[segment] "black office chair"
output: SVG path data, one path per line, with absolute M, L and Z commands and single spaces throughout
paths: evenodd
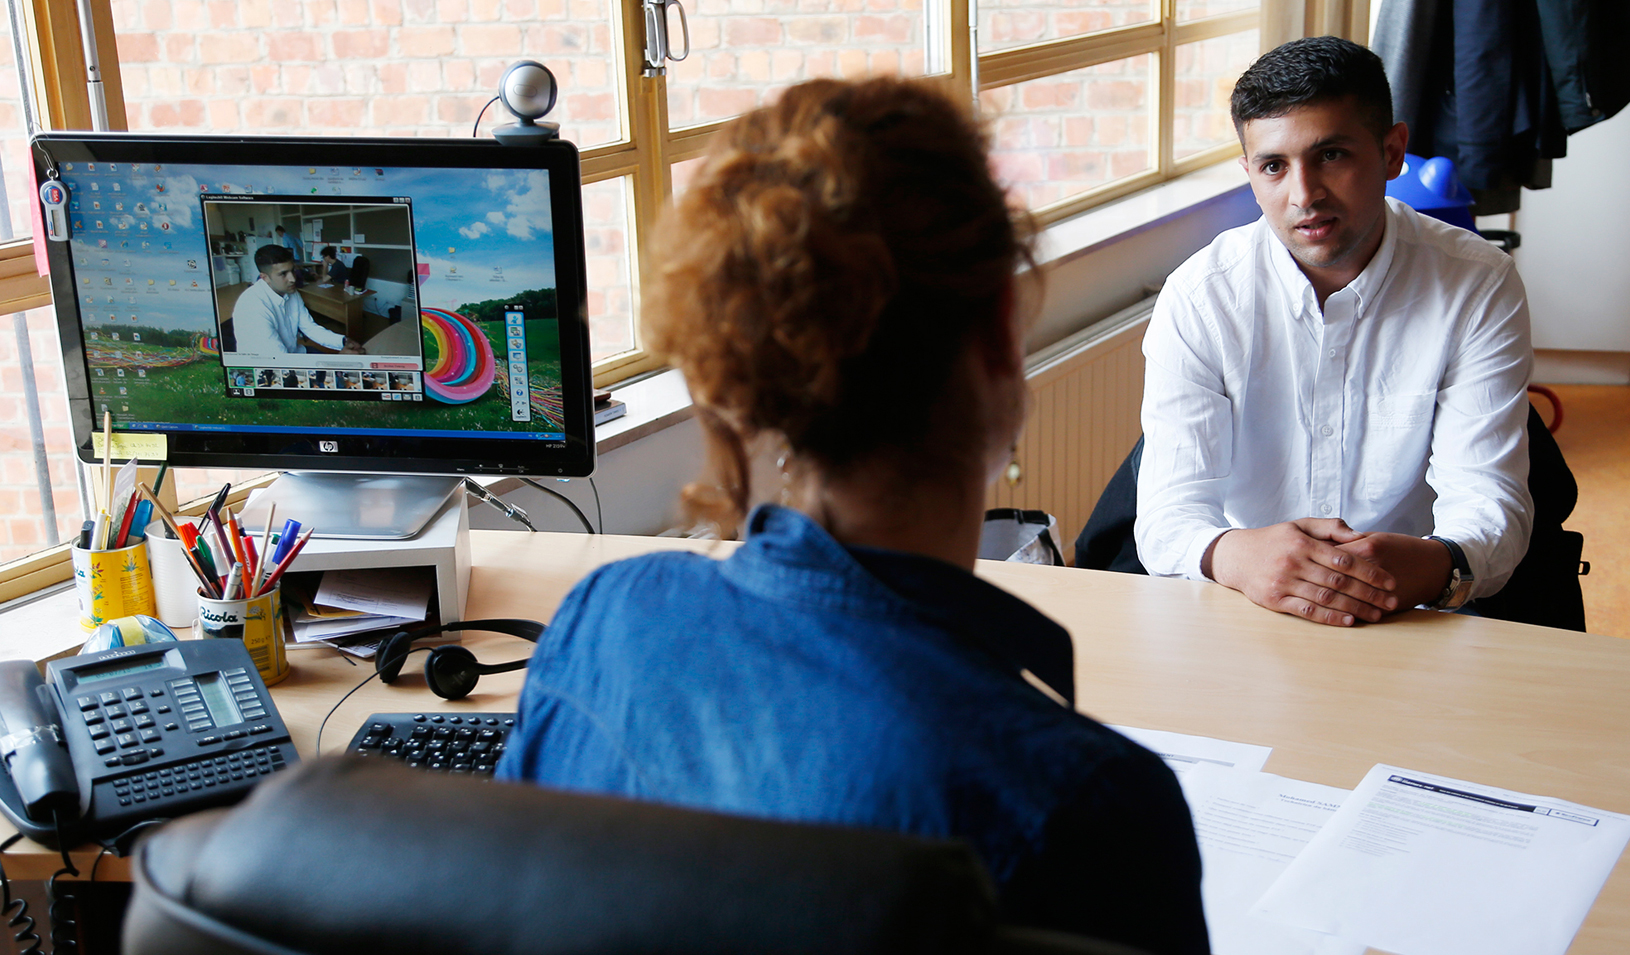
M 1146 575 L 1147 571 L 1139 559 L 1133 534 L 1136 515 L 1138 472 L 1144 447 L 1144 437 L 1140 435 L 1132 450 L 1108 482 L 1075 543 L 1074 563 L 1076 567 Z
M 358 255 L 353 258 L 348 277 L 348 281 L 351 287 L 359 292 L 365 289 L 367 281 L 371 273 L 371 262 L 366 256 Z
M 1578 486 L 1556 442 L 1536 408 L 1531 405 L 1527 422 L 1530 464 L 1529 487 L 1534 503 L 1534 522 L 1528 551 L 1499 593 L 1476 600 L 1473 607 L 1480 616 L 1583 632 L 1586 628 L 1580 576 L 1589 573 L 1589 563 L 1582 561 L 1583 535 L 1562 528 L 1577 502 Z M 1142 436 L 1110 481 L 1076 541 L 1075 566 L 1084 568 L 1147 574 L 1137 555 L 1133 532 L 1136 515 L 1136 487 L 1144 440 Z
M 1137 955 L 1131 948 L 1059 934 L 998 926 L 992 885 L 971 849 L 960 843 L 869 830 L 797 825 L 429 773 L 380 762 L 347 758 L 314 761 L 267 782 L 239 807 L 196 815 L 170 823 L 144 841 L 135 860 L 135 891 L 124 922 L 123 951 L 130 955 L 345 955 L 360 952 L 510 955 L 641 953 L 648 955 L 812 955 L 816 953 L 1002 953 L 1020 955 Z

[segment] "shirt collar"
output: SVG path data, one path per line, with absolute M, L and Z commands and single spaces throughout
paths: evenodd
M 761 505 L 748 517 L 746 543 L 722 565 L 721 572 L 737 586 L 773 599 L 859 614 L 919 618 L 958 636 L 1017 670 L 1028 670 L 1073 705 L 1073 646 L 1064 628 L 1018 598 L 953 565 L 921 555 L 871 548 L 847 548 L 802 512 L 775 505 Z
M 1401 214 L 1395 206 L 1396 201 L 1388 196 L 1384 201 L 1382 243 L 1363 271 L 1343 291 L 1351 291 L 1357 299 L 1353 314 L 1361 315 L 1365 306 L 1382 288 L 1395 255 Z M 1309 280 L 1287 248 L 1269 226 L 1264 215 L 1260 222 L 1266 238 L 1267 256 L 1284 293 L 1299 315 L 1321 316 L 1316 294 Z

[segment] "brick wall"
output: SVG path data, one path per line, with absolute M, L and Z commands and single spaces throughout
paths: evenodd
M 243 132 L 343 136 L 465 136 L 509 64 L 528 57 L 549 65 L 561 84 L 560 104 L 549 118 L 561 122 L 564 136 L 585 148 L 622 139 L 608 0 L 111 0 L 131 130 L 171 133 Z M 784 86 L 812 76 L 925 71 L 924 0 L 697 0 L 689 4 L 692 56 L 669 66 L 669 112 L 675 127 L 722 118 L 763 103 Z M 986 93 L 980 101 L 994 115 L 995 165 L 1021 202 L 1041 205 L 1151 166 L 1152 59 L 1142 56 Z M 627 182 L 594 183 L 584 191 L 591 316 L 597 358 L 633 345 Z M 45 545 L 12 329 L 0 328 L 0 561 L 28 554 Z M 1234 77 L 1257 53 L 1255 32 L 1191 45 L 1178 52 L 1175 129 L 1179 157 L 1232 137 L 1226 102 Z M 979 49 L 1002 49 L 1151 19 L 1148 0 L 982 0 Z M 54 318 L 47 309 L 26 316 L 46 423 L 53 493 L 64 538 L 78 529 L 79 514 Z M 29 232 L 26 146 L 9 39 L 0 48 L 0 153 L 10 220 L 18 235 Z M 180 499 L 197 498 L 243 473 L 190 471 L 179 474 Z M 1256 6 L 1254 0 L 1179 0 L 1179 17 L 1185 19 Z M 495 104 L 482 121 L 483 132 L 511 118 Z M 675 45 L 682 42 L 676 14 L 670 19 Z M 675 167 L 676 184 L 683 185 L 689 169 Z
M 585 148 L 622 139 L 608 0 L 136 0 L 113 0 L 112 5 L 130 129 L 169 133 L 232 132 L 326 136 L 469 136 L 479 111 L 496 92 L 504 70 L 519 59 L 537 59 L 555 72 L 562 93 L 549 119 L 562 123 L 562 136 Z M 585 228 L 589 249 L 591 339 L 596 360 L 634 347 L 625 183 L 591 185 L 585 196 Z M 514 118 L 495 103 L 482 120 L 483 133 Z

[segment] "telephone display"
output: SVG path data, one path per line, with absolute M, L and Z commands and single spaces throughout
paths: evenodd
M 142 821 L 168 818 L 240 799 L 263 777 L 299 760 L 289 735 L 243 643 L 216 639 L 127 647 L 52 661 L 44 682 L 31 662 L 0 662 L 0 735 L 0 811 L 28 837 L 57 846 L 59 826 L 64 841 L 110 838 Z

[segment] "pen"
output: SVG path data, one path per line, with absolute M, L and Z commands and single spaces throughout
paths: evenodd
M 107 530 L 109 522 L 107 511 L 102 511 L 96 519 L 93 534 L 92 550 L 101 551 L 106 550 L 107 536 Z
M 113 549 L 121 549 L 126 546 L 128 537 L 135 517 L 138 495 L 131 495 L 130 499 L 124 504 L 122 517 L 119 523 L 113 546 Z
M 150 501 L 140 500 L 136 505 L 134 518 L 130 532 L 129 540 L 133 542 L 145 539 L 146 535 L 146 530 L 152 519 L 152 505 Z
M 246 565 L 248 558 L 243 542 L 240 529 L 234 516 L 229 508 L 223 510 L 224 517 L 223 523 L 231 548 L 230 554 L 235 558 L 235 562 L 239 565 Z
M 301 531 L 301 524 L 291 519 L 286 521 L 280 533 L 277 545 L 272 559 L 274 564 L 280 564 L 296 540 Z
M 268 577 L 260 590 L 255 596 L 259 596 L 275 588 L 281 577 L 294 560 L 310 538 L 315 528 L 305 530 Z
M 163 483 L 167 474 L 168 464 L 167 460 L 161 463 L 158 473 L 153 485 L 153 489 L 155 496 L 162 492 Z
M 240 599 L 235 596 L 237 588 L 241 579 L 242 571 L 240 566 L 234 566 L 230 572 L 222 588 L 223 599 L 228 600 Z
M 83 550 L 91 550 L 92 538 L 95 527 L 95 522 L 87 520 L 82 523 L 82 527 L 79 539 L 79 547 Z
M 187 532 L 191 532 L 196 538 L 196 529 L 191 525 L 178 525 L 173 516 L 157 500 L 151 488 L 142 483 L 138 483 L 137 491 L 150 502 L 169 532 L 176 539 L 183 542 L 183 555 L 198 579 L 201 587 L 206 594 L 212 597 L 218 596 L 212 583 L 195 554 L 191 551 L 191 543 L 187 541 Z
M 265 528 L 263 533 L 261 549 L 261 559 L 257 561 L 254 583 L 250 593 L 258 596 L 260 588 L 266 576 L 266 565 L 274 562 L 272 544 L 272 528 L 275 517 L 276 503 L 272 501 L 269 505 Z

